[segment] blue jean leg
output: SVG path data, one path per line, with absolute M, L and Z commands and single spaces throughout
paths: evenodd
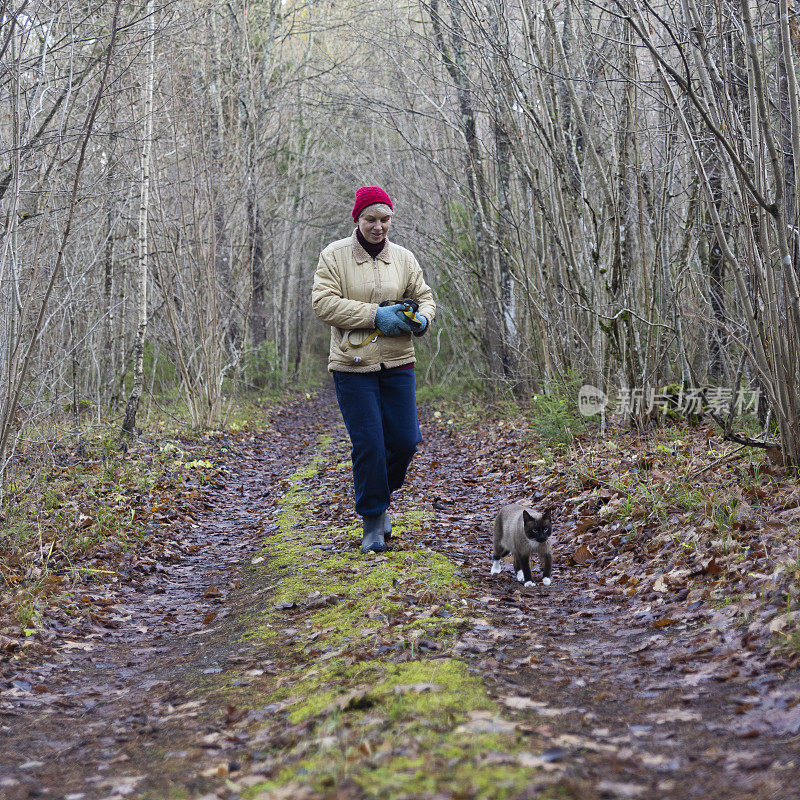
M 369 373 L 334 372 L 333 377 L 340 409 L 351 440 L 356 512 L 364 517 L 381 514 L 389 505 L 391 491 L 400 488 L 411 460 L 421 439 L 416 408 L 413 370 L 382 371 Z
M 387 462 L 387 479 L 390 492 L 399 489 L 403 484 L 408 467 L 422 438 L 419 426 L 415 392 L 415 375 L 413 369 L 388 371 L 380 373 L 383 423 Z

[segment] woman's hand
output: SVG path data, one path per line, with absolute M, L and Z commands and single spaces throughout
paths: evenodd
M 411 327 L 403 312 L 404 307 L 401 303 L 388 306 L 379 306 L 376 313 L 375 320 L 376 327 L 386 336 L 396 336 L 405 333 L 411 333 Z

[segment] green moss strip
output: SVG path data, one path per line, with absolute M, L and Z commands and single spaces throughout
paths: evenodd
M 461 660 L 447 656 L 462 624 L 463 599 L 470 588 L 446 557 L 429 549 L 394 549 L 380 556 L 363 556 L 356 548 L 339 551 L 319 549 L 320 531 L 309 524 L 316 474 L 339 457 L 327 437 L 320 440 L 319 450 L 309 463 L 293 475 L 291 489 L 284 495 L 276 527 L 265 539 L 260 568 L 279 579 L 274 595 L 274 607 L 247 636 L 271 640 L 296 665 L 281 676 L 269 702 L 277 704 L 290 726 L 305 726 L 302 740 L 275 754 L 285 766 L 269 780 L 244 791 L 247 798 L 281 787 L 309 786 L 325 794 L 346 782 L 360 785 L 367 798 L 426 797 L 445 790 L 452 797 L 506 798 L 525 788 L 536 775 L 535 769 L 521 764 L 516 757 L 526 748 L 514 725 L 503 719 L 479 677 Z M 406 542 L 425 516 L 420 511 L 393 519 L 397 539 Z M 360 538 L 359 529 L 325 530 L 325 539 L 344 534 L 353 540 Z

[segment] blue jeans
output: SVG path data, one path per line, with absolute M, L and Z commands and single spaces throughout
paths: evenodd
M 407 469 L 421 439 L 415 396 L 415 378 L 413 369 L 382 370 L 377 372 L 355 373 L 333 371 L 333 375 L 338 403 L 352 444 L 351 452 L 357 514 L 364 516 L 377 516 L 389 507 L 391 492 L 402 486 Z

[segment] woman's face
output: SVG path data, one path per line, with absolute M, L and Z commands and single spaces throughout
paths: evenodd
M 381 242 L 386 238 L 391 222 L 392 216 L 389 214 L 384 214 L 371 209 L 366 209 L 358 219 L 358 227 L 363 237 L 372 244 L 377 244 Z

